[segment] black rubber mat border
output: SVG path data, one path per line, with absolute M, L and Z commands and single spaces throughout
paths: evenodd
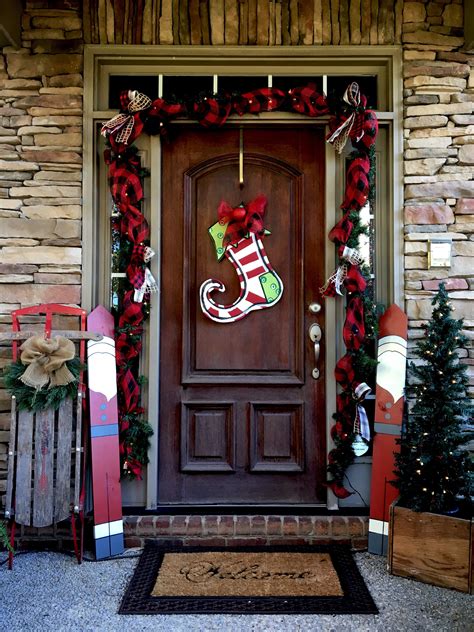
M 377 614 L 378 610 L 358 569 L 349 547 L 341 545 L 295 546 L 227 547 L 194 547 L 157 544 L 150 539 L 146 545 L 118 610 L 119 614 L 136 614 L 145 615 L 168 614 L 321 614 Z M 171 551 L 188 552 L 266 552 L 329 553 L 344 593 L 342 597 L 282 597 L 278 596 L 252 597 L 155 597 L 151 595 L 164 554 Z

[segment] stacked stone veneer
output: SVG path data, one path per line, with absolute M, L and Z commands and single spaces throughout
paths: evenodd
M 81 264 L 82 94 L 83 43 L 182 44 L 186 43 L 288 45 L 398 44 L 403 47 L 404 62 L 405 294 L 411 347 L 422 334 L 421 326 L 430 313 L 430 299 L 440 279 L 446 279 L 457 315 L 465 318 L 467 335 L 473 338 L 474 258 L 474 57 L 462 51 L 463 4 L 460 0 L 374 2 L 370 0 L 330 0 L 302 3 L 295 0 L 265 3 L 216 0 L 189 2 L 190 14 L 183 9 L 185 3 L 143 1 L 146 20 L 133 11 L 134 0 L 83 2 L 76 0 L 26 0 L 22 23 L 22 48 L 5 48 L 0 59 L 0 330 L 10 329 L 12 309 L 42 302 L 80 303 Z M 434 236 L 447 236 L 454 241 L 451 269 L 427 269 L 427 241 Z M 147 517 L 127 524 L 129 538 L 140 538 L 154 528 L 164 537 L 175 537 L 181 518 L 162 523 Z M 0 387 L 0 495 L 5 491 L 6 446 L 9 424 L 9 397 Z M 306 519 L 298 519 L 298 537 L 324 537 L 314 525 L 309 536 Z M 188 518 L 185 537 L 195 536 L 197 518 Z M 233 536 L 242 535 L 244 518 L 234 519 Z M 0 365 L 10 360 L 10 347 L 0 347 Z M 230 538 L 219 525 L 209 536 Z M 199 3 L 199 30 L 195 20 L 188 20 Z M 463 352 L 465 363 L 474 364 L 474 356 Z M 154 6 L 161 6 L 160 15 L 149 15 Z M 280 517 L 281 537 L 289 535 Z M 333 522 L 324 536 L 335 536 Z M 249 521 L 249 536 L 258 535 Z M 206 534 L 207 519 L 199 523 Z M 264 520 L 266 527 L 274 522 L 267 516 Z M 266 530 L 265 538 L 278 537 Z
M 457 50 L 462 46 L 463 7 L 461 3 L 439 1 L 435 2 L 408 2 L 404 3 L 403 24 L 404 137 L 405 227 L 405 288 L 406 308 L 409 319 L 409 335 L 411 347 L 423 334 L 421 327 L 431 313 L 431 298 L 441 279 L 446 281 L 455 310 L 453 316 L 465 318 L 465 332 L 471 340 L 474 336 L 474 140 L 474 55 Z M 450 268 L 428 268 L 427 252 L 430 239 L 438 237 L 452 239 L 452 264 Z M 471 371 L 471 393 L 473 384 L 472 371 L 474 356 L 472 350 L 460 352 Z
M 43 8 L 47 3 L 28 3 L 22 18 L 22 48 L 6 47 L 0 59 L 0 330 L 10 330 L 12 310 L 34 304 L 56 302 L 78 305 L 81 299 L 82 133 L 82 21 L 77 11 L 72 9 L 49 10 Z M 5 390 L 0 390 L 0 493 L 5 492 L 5 476 L 10 400 Z M 0 347 L 0 365 L 4 366 L 11 358 L 11 345 Z

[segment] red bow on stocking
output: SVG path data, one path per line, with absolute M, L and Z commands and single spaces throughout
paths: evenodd
M 260 195 L 251 202 L 246 205 L 241 205 L 234 208 L 226 202 L 222 201 L 218 208 L 218 217 L 221 222 L 227 223 L 227 226 L 224 241 L 227 244 L 235 244 L 250 233 L 254 233 L 260 235 L 264 235 L 264 226 L 263 219 L 267 203 L 266 196 Z

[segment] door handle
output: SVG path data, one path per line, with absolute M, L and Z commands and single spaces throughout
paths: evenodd
M 318 363 L 320 354 L 320 341 L 322 337 L 322 332 L 321 328 L 317 323 L 313 323 L 309 329 L 309 335 L 310 339 L 314 344 L 315 366 L 312 371 L 312 377 L 317 380 L 320 376 L 320 372 L 318 367 Z

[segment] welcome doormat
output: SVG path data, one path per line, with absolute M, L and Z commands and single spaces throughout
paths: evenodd
M 119 614 L 253 613 L 377 614 L 377 609 L 348 548 L 344 546 L 252 547 L 227 548 L 219 547 L 165 547 L 150 541 L 146 545 L 119 609 Z

